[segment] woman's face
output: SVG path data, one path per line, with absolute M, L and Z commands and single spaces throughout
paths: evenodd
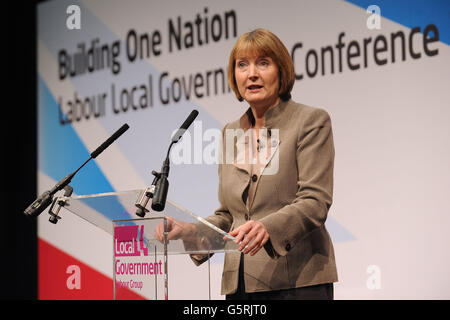
M 243 54 L 237 56 L 235 64 L 235 77 L 237 86 L 240 94 L 252 107 L 269 107 L 273 105 L 278 101 L 279 81 L 279 69 L 275 62 L 269 57 L 257 54 Z

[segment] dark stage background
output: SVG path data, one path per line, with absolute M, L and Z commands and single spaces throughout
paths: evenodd
M 7 36 L 1 50 L 7 53 L 7 75 L 4 80 L 6 84 L 6 89 L 2 90 L 3 100 L 1 111 L 2 144 L 1 199 L 3 209 L 0 214 L 1 258 L 1 276 L 0 295 L 1 299 L 37 299 L 37 248 L 36 221 L 25 216 L 22 212 L 36 197 L 36 159 L 37 141 L 36 110 L 37 106 L 36 97 L 36 6 L 39 1 L 11 1 L 6 4 L 7 10 L 3 11 L 8 20 L 4 29 Z

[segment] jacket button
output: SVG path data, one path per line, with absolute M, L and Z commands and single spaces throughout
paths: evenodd
M 256 174 L 253 174 L 251 179 L 252 179 L 253 182 L 256 182 L 258 178 Z
M 291 247 L 292 246 L 288 243 L 288 245 L 287 243 L 285 247 L 286 251 L 290 251 Z

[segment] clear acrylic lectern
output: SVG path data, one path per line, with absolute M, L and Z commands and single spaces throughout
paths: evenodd
M 130 191 L 70 197 L 59 197 L 56 201 L 59 205 L 111 235 L 113 244 L 112 262 L 113 272 L 113 299 L 133 299 L 137 298 L 152 299 L 168 299 L 173 297 L 177 299 L 193 299 L 192 292 L 202 291 L 201 299 L 211 298 L 210 266 L 209 261 L 201 266 L 197 267 L 192 260 L 192 256 L 201 259 L 218 252 L 237 251 L 237 245 L 232 241 L 225 241 L 224 237 L 232 238 L 227 233 L 212 225 L 202 218 L 183 208 L 168 199 L 163 212 L 152 211 L 149 203 L 146 207 L 147 212 L 144 218 L 137 217 L 136 212 L 148 189 Z M 168 230 L 176 230 L 176 240 L 167 240 Z

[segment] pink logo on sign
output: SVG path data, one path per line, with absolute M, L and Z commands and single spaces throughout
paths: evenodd
M 140 226 L 119 226 L 114 228 L 114 252 L 115 256 L 142 256 L 140 255 L 148 256 L 148 248 L 144 247 L 144 226 L 142 225 Z

